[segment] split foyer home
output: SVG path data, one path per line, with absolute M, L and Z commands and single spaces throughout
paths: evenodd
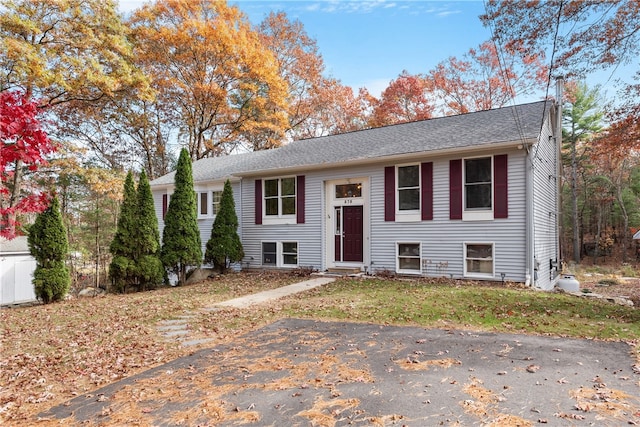
M 203 248 L 209 238 L 225 180 L 229 178 L 233 187 L 241 240 L 246 254 L 241 268 L 285 268 L 310 267 L 322 271 L 333 269 L 355 269 L 373 274 L 383 271 L 406 275 L 514 281 L 545 289 L 553 288 L 559 276 L 559 133 L 560 110 L 551 101 L 541 101 L 526 104 L 296 141 L 276 149 L 199 160 L 193 163 L 194 185 L 198 201 L 198 217 Z M 174 172 L 151 182 L 161 232 L 163 219 L 174 184 Z

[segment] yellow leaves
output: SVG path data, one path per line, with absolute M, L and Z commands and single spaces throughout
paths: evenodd
M 281 77 L 272 53 L 264 46 L 244 15 L 236 8 L 219 1 L 181 2 L 170 0 L 161 0 L 138 11 L 131 18 L 136 54 L 145 70 L 153 76 L 153 85 L 162 95 L 163 102 L 179 106 L 180 127 L 186 129 L 193 158 L 200 158 L 215 152 L 217 147 L 255 134 L 256 129 L 274 129 L 268 133 L 282 136 L 287 123 L 281 116 L 286 109 L 287 85 Z
M 111 95 L 124 85 L 143 82 L 141 75 L 131 64 L 131 49 L 126 38 L 127 31 L 121 22 L 114 3 L 95 0 L 37 1 L 21 0 L 10 3 L 0 12 L 0 38 L 5 48 L 0 56 L 0 67 L 12 68 L 9 85 L 25 87 L 35 91 L 44 103 L 57 104 L 74 98 L 92 99 L 104 94 Z

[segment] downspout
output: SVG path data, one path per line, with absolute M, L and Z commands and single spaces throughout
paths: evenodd
M 563 102 L 564 80 L 563 76 L 556 77 L 556 100 L 555 102 L 557 111 L 556 118 L 555 138 L 556 146 L 556 171 L 557 181 L 556 220 L 556 252 L 556 274 L 552 279 L 552 281 L 558 277 L 562 269 L 562 248 L 561 243 L 563 223 L 562 210 L 562 156 L 562 131 L 563 109 Z
M 526 145 L 525 148 L 527 152 L 525 160 L 525 177 L 526 213 L 525 217 L 526 225 L 525 232 L 526 251 L 525 286 L 535 286 L 534 259 L 535 250 L 534 215 L 534 199 L 533 195 L 534 181 L 534 160 L 530 146 Z

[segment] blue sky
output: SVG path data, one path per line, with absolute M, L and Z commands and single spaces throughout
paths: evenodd
M 482 1 L 420 1 L 362 0 L 344 1 L 319 0 L 311 1 L 270 0 L 240 0 L 228 2 L 239 7 L 254 24 L 258 24 L 272 11 L 284 11 L 291 20 L 300 20 L 309 36 L 315 39 L 326 66 L 326 74 L 354 88 L 365 87 L 376 96 L 404 70 L 414 74 L 426 72 L 450 56 L 460 57 L 471 48 L 490 38 L 490 31 L 483 27 L 478 17 L 484 10 Z M 143 0 L 120 0 L 120 10 L 127 13 L 143 4 Z
M 250 18 L 252 22 L 260 22 L 271 10 L 286 12 L 290 20 L 296 19 L 302 22 L 309 36 L 315 39 L 325 62 L 327 73 L 355 89 L 365 86 L 376 96 L 405 69 L 412 74 L 425 73 L 450 56 L 460 57 L 471 48 L 490 38 L 490 32 L 482 26 L 478 17 L 484 10 L 482 1 L 387 1 L 381 0 L 361 1 L 291 1 L 252 0 L 235 2 Z
M 229 4 L 237 5 L 254 24 L 258 24 L 272 11 L 284 11 L 291 20 L 300 20 L 309 36 L 315 39 L 326 66 L 326 74 L 357 90 L 365 86 L 374 96 L 379 96 L 382 90 L 405 69 L 411 74 L 426 73 L 451 56 L 460 58 L 471 48 L 475 48 L 492 37 L 490 31 L 481 24 L 479 17 L 484 11 L 484 3 L 480 0 L 454 1 L 434 0 L 229 0 Z M 591 86 L 601 84 L 604 95 L 610 98 L 615 94 L 614 81 L 618 76 L 628 79 L 634 69 L 621 67 L 612 75 L 611 71 L 595 73 L 587 82 Z M 143 4 L 145 0 L 120 0 L 120 11 L 127 13 Z

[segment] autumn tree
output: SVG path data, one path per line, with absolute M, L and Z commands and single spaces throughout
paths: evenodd
M 23 177 L 32 173 L 42 166 L 46 164 L 46 156 L 55 151 L 55 147 L 46 134 L 38 117 L 38 112 L 36 103 L 27 99 L 21 92 L 15 91 L 0 92 L 0 232 L 0 236 L 11 238 L 15 236 L 17 230 L 21 225 L 20 215 L 40 212 L 46 208 L 48 201 L 46 194 L 35 191 L 24 184 Z
M 29 228 L 28 243 L 31 254 L 36 259 L 36 268 L 33 275 L 33 281 L 36 297 L 46 304 L 52 302 L 62 300 L 69 290 L 70 278 L 65 262 L 68 252 L 68 245 L 66 232 L 60 212 L 58 198 L 54 197 L 48 208 L 38 215 L 34 224 Z
M 192 266 L 199 267 L 203 259 L 200 235 L 197 219 L 197 200 L 193 185 L 192 167 L 189 152 L 185 147 L 181 151 L 175 175 L 175 186 L 174 191 L 170 198 L 169 205 L 165 216 L 162 240 L 161 259 L 165 268 L 172 270 L 177 274 L 179 284 L 186 283 L 187 269 Z
M 0 4 L 0 92 L 20 92 L 24 94 L 24 104 L 35 103 L 56 119 L 48 122 L 46 128 L 48 134 L 55 136 L 59 130 L 65 128 L 58 113 L 63 110 L 62 106 L 71 102 L 90 103 L 115 94 L 125 86 L 142 88 L 146 87 L 144 76 L 137 72 L 131 61 L 131 48 L 114 1 L 93 0 L 38 1 L 24 0 L 2 0 Z M 12 167 L 12 181 L 9 198 L 15 201 L 25 196 L 24 172 L 38 163 L 34 156 L 17 160 Z M 2 118 L 11 117 L 2 113 Z M 31 193 L 37 193 L 37 189 L 32 189 Z
M 568 164 L 570 173 L 569 179 L 571 208 L 571 222 L 573 234 L 573 259 L 578 264 L 581 259 L 581 245 L 579 199 L 579 172 L 585 168 L 584 164 L 589 146 L 589 141 L 599 136 L 602 129 L 603 114 L 600 109 L 601 99 L 598 88 L 589 89 L 585 83 L 579 83 L 575 85 L 568 85 L 566 94 L 570 100 L 563 111 L 563 121 L 564 125 L 563 134 L 565 157 L 564 163 Z
M 191 2 L 172 0 L 158 0 L 137 10 L 130 20 L 137 59 L 147 74 L 153 77 L 152 85 L 158 94 L 158 98 L 165 106 L 178 111 L 178 139 L 188 148 L 192 160 L 232 151 L 237 143 L 245 143 L 257 135 L 263 135 L 267 146 L 278 146 L 287 126 L 286 108 L 287 84 L 278 74 L 278 67 L 273 54 L 266 49 L 246 18 L 237 7 L 230 7 L 224 1 L 210 0 Z
M 599 70 L 610 70 L 612 74 L 622 65 L 640 65 L 640 1 L 614 0 L 603 2 L 576 0 L 554 0 L 532 3 L 527 0 L 506 1 L 490 0 L 486 2 L 486 12 L 481 18 L 484 24 L 492 29 L 495 41 L 503 46 L 508 54 L 524 57 L 543 50 L 550 50 L 551 72 L 582 80 L 591 72 Z M 629 81 L 624 82 L 616 107 L 610 115 L 610 122 L 618 122 L 619 128 L 629 135 L 640 136 L 640 110 L 637 100 L 640 95 L 639 73 L 635 73 L 635 82 Z
M 440 63 L 428 73 L 428 78 L 433 86 L 433 94 L 445 114 L 461 114 L 473 111 L 481 111 L 505 106 L 517 96 L 528 95 L 543 87 L 548 80 L 548 69 L 543 63 L 544 55 L 540 53 L 534 53 L 521 57 L 513 55 L 500 55 L 494 42 L 488 41 L 483 43 L 477 48 L 472 48 L 460 59 L 452 57 Z
M 599 68 L 608 68 L 639 61 L 640 55 L 640 3 L 636 1 L 616 0 L 597 2 L 578 0 L 553 0 L 532 3 L 528 0 L 516 0 L 512 1 L 488 0 L 486 4 L 486 13 L 480 17 L 482 22 L 492 29 L 495 41 L 503 46 L 509 54 L 530 55 L 552 47 L 552 70 L 569 76 L 582 77 L 587 73 Z
M 41 106 L 57 105 L 74 100 L 90 102 L 115 93 L 125 84 L 144 84 L 144 77 L 136 71 L 131 62 L 131 47 L 127 40 L 126 30 L 117 11 L 117 4 L 111 0 L 74 0 L 58 1 L 2 0 L 0 11 L 0 90 L 22 89 L 28 99 L 37 98 Z
M 405 69 L 395 80 L 391 81 L 389 85 L 382 93 L 380 99 L 374 107 L 371 126 L 381 126 L 427 119 L 431 118 L 434 110 L 434 106 L 430 96 L 432 89 L 430 82 L 420 75 L 411 75 Z
M 324 76 L 325 68 L 324 61 L 318 50 L 316 41 L 309 36 L 299 20 L 290 20 L 284 12 L 272 12 L 260 23 L 258 30 L 265 47 L 273 54 L 277 62 L 279 75 L 287 82 L 287 111 L 288 125 L 286 132 L 288 138 L 294 140 L 331 134 L 359 129 L 366 125 L 358 108 L 358 100 L 351 88 L 341 84 L 339 80 Z M 252 149 L 270 148 L 262 146 L 259 139 Z

